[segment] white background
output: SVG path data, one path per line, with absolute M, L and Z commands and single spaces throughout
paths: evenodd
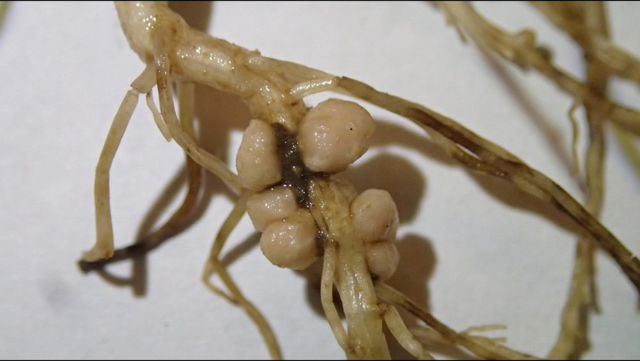
M 94 241 L 93 171 L 111 120 L 129 84 L 144 67 L 127 45 L 111 3 L 43 3 L 12 3 L 0 32 L 0 271 L 0 358 L 268 358 L 259 333 L 242 310 L 207 292 L 198 279 L 215 233 L 235 199 L 215 179 L 209 182 L 210 203 L 199 222 L 148 257 L 147 296 L 135 297 L 131 287 L 115 287 L 93 273 L 82 275 L 75 262 Z M 396 198 L 403 222 L 398 232 L 402 263 L 393 283 L 423 303 L 427 302 L 435 315 L 459 331 L 473 325 L 507 323 L 509 346 L 544 357 L 554 342 L 571 272 L 575 237 L 563 216 L 497 181 L 474 178 L 449 160 L 409 123 L 373 107 L 367 107 L 381 122 L 374 146 L 350 172 L 359 189 L 386 187 Z M 213 3 L 208 32 L 271 57 L 293 61 L 361 80 L 379 89 L 416 101 L 454 118 L 480 134 L 506 147 L 581 199 L 583 194 L 562 160 L 570 155 L 570 123 L 565 115 L 572 101 L 546 80 L 503 63 L 493 63 L 474 46 L 462 44 L 453 28 L 446 26 L 442 14 L 426 3 L 286 3 Z M 227 250 L 248 250 L 229 268 L 240 286 L 271 322 L 286 358 L 345 358 L 318 308 L 317 294 L 302 275 L 276 268 L 262 257 L 247 218 L 232 235 Z M 112 202 L 117 245 L 130 244 L 150 207 L 181 168 L 183 155 L 175 143 L 167 144 L 154 126 L 151 115 L 141 101 L 112 168 Z M 635 312 L 637 293 L 608 256 L 598 256 L 601 314 L 592 321 L 593 350 L 588 358 L 637 358 L 640 353 L 640 316 Z M 640 253 L 639 180 L 611 136 L 607 157 L 607 189 L 603 223 L 636 254 Z M 207 148 L 232 162 L 248 115 L 239 102 L 199 88 L 198 107 Z M 533 10 L 523 4 L 480 4 L 478 9 L 509 30 L 536 27 L 541 42 L 554 48 L 558 63 L 582 77 L 581 55 L 577 47 Z M 638 2 L 610 4 L 614 41 L 635 54 L 640 54 L 640 38 L 637 32 L 640 6 Z M 612 90 L 618 100 L 639 105 L 637 88 L 618 82 Z M 115 275 L 128 277 L 132 265 L 126 261 L 108 268 Z M 547 132 L 557 136 L 557 148 L 552 147 Z M 207 17 L 206 6 L 194 12 Z

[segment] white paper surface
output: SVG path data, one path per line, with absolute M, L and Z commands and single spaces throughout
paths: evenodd
M 117 287 L 103 281 L 96 273 L 82 274 L 76 264 L 81 251 L 90 247 L 94 239 L 93 171 L 113 116 L 130 83 L 144 66 L 126 44 L 112 3 L 17 3 L 11 4 L 0 32 L 0 119 L 4 133 L 0 145 L 0 358 L 268 358 L 268 353 L 255 327 L 243 311 L 211 293 L 200 283 L 201 270 L 215 234 L 232 205 L 232 198 L 218 181 L 210 180 L 210 201 L 200 221 L 147 257 L 147 296 L 135 298 L 130 286 Z M 397 200 L 402 222 L 399 233 L 402 262 L 394 284 L 428 305 L 436 316 L 457 330 L 483 324 L 508 324 L 508 331 L 491 334 L 509 338 L 508 346 L 543 357 L 550 350 L 559 328 L 559 318 L 568 288 L 576 239 L 563 216 L 497 181 L 482 179 L 481 184 L 451 161 L 408 122 L 370 106 L 373 116 L 384 122 L 377 128 L 375 145 L 350 172 L 358 189 L 387 188 Z M 562 185 L 580 200 L 584 196 L 559 156 L 570 157 L 571 127 L 566 115 L 572 100 L 535 73 L 524 73 L 502 62 L 492 63 L 474 45 L 464 45 L 440 13 L 425 3 L 214 3 L 211 8 L 210 33 L 271 57 L 292 61 L 364 81 L 380 90 L 429 106 L 503 146 Z M 311 285 L 299 274 L 270 265 L 255 246 L 231 265 L 230 274 L 271 323 L 286 358 L 345 358 L 319 309 L 317 293 L 306 291 Z M 112 168 L 112 205 L 117 246 L 129 245 L 162 190 L 181 168 L 183 156 L 177 144 L 165 142 L 141 100 Z M 591 336 L 593 347 L 587 358 L 637 358 L 640 353 L 640 318 L 636 310 L 637 293 L 608 256 L 598 255 L 598 279 L 602 314 L 592 318 Z M 639 179 L 613 138 L 609 137 L 604 224 L 636 254 L 640 253 Z M 197 102 L 207 148 L 232 163 L 248 114 L 238 103 L 200 88 Z M 558 63 L 580 77 L 583 69 L 578 48 L 524 4 L 479 4 L 486 15 L 512 31 L 529 25 L 537 29 L 540 41 L 554 48 Z M 611 3 L 614 41 L 637 55 L 640 51 L 637 23 L 640 9 L 638 3 Z M 237 254 L 242 244 L 255 244 L 256 237 L 246 217 L 230 238 L 225 254 Z M 640 105 L 637 88 L 616 81 L 612 94 L 627 104 Z M 111 273 L 127 278 L 132 264 L 123 262 L 108 268 Z M 560 146 L 555 151 L 540 124 L 556 136 Z M 206 18 L 206 6 L 195 12 Z M 581 150 L 586 135 L 583 120 Z M 310 105 L 324 98 L 313 96 Z

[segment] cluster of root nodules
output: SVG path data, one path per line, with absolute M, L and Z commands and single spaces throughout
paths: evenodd
M 355 229 L 366 245 L 366 260 L 372 274 L 381 279 L 389 279 L 398 267 L 399 255 L 394 243 L 398 222 L 398 213 L 394 202 L 387 191 L 371 189 L 358 195 L 349 182 L 336 176 L 364 154 L 368 148 L 374 132 L 374 121 L 368 112 L 357 103 L 335 99 L 329 99 L 310 109 L 301 120 L 297 132 L 293 133 L 279 124 L 272 124 L 256 119 L 252 120 L 246 130 L 236 159 L 238 174 L 245 187 L 256 192 L 247 202 L 247 211 L 256 229 L 262 233 L 260 241 L 261 250 L 269 261 L 279 267 L 301 270 L 306 268 L 322 255 L 326 235 L 321 232 L 309 210 L 312 204 L 310 197 L 310 183 L 315 179 L 321 178 L 328 182 L 334 182 L 342 194 L 350 203 L 350 212 Z

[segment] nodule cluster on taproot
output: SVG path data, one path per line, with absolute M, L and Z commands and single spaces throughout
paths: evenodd
M 287 130 L 258 119 L 252 120 L 244 134 L 236 160 L 239 177 L 245 187 L 256 192 L 247 202 L 247 210 L 255 228 L 262 233 L 260 241 L 261 250 L 270 262 L 279 267 L 301 270 L 311 265 L 320 256 L 322 236 L 309 210 L 308 201 L 300 201 L 306 189 L 300 189 L 287 178 L 287 174 L 309 178 L 319 175 L 330 177 L 343 171 L 366 152 L 371 142 L 375 126 L 371 115 L 357 103 L 336 99 L 329 99 L 310 109 L 301 121 L 296 134 L 278 135 Z M 370 189 L 358 195 L 352 185 L 344 179 L 335 179 L 342 194 L 350 203 L 351 220 L 358 235 L 366 245 L 366 260 L 371 273 L 382 279 L 389 279 L 397 269 L 399 256 L 395 242 L 398 223 L 398 212 L 395 204 L 388 191 Z M 301 162 L 283 162 L 284 157 L 297 157 Z M 293 141 L 281 141 L 282 137 Z

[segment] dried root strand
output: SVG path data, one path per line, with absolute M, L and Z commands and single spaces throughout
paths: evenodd
M 595 246 L 591 238 L 587 236 L 581 236 L 578 241 L 575 261 L 569 296 L 562 314 L 561 323 L 561 329 L 556 343 L 549 354 L 549 359 L 573 359 L 578 358 L 589 349 L 588 329 L 590 313 L 598 310 L 597 298 L 595 282 Z M 605 124 L 606 119 L 589 103 L 585 103 L 588 125 L 590 136 L 585 160 L 587 195 L 584 208 L 596 217 L 601 213 L 604 193 L 603 178 L 604 178 Z M 586 39 L 592 36 L 608 37 L 607 21 L 603 2 L 594 2 L 570 5 L 575 8 L 573 27 L 574 35 Z M 578 42 L 585 52 L 584 56 L 587 63 L 587 86 L 596 94 L 605 97 L 608 79 L 607 68 L 590 56 L 584 41 Z
M 554 23 L 557 27 L 567 33 L 583 50 L 585 59 L 591 69 L 600 69 L 597 71 L 633 81 L 640 84 L 640 60 L 634 57 L 610 42 L 608 32 L 606 28 L 606 8 L 604 3 L 600 1 L 590 2 L 567 2 L 531 1 L 532 6 L 538 10 Z M 640 175 L 640 152 L 634 141 L 634 137 L 627 132 L 629 131 L 616 125 L 614 130 L 624 152 L 636 171 Z M 588 80 L 592 71 L 588 71 L 586 86 L 598 95 L 605 96 L 607 92 L 600 92 L 593 85 L 599 83 Z M 601 115 L 593 115 L 599 118 L 607 119 Z M 598 109 L 592 109 L 591 113 L 595 113 Z
M 585 57 L 591 62 L 602 68 L 603 72 L 636 82 L 640 85 L 640 61 L 611 42 L 606 34 L 599 32 L 597 28 L 585 29 L 583 22 L 590 20 L 587 15 L 590 7 L 598 6 L 599 1 L 588 3 L 565 1 L 530 1 L 531 5 L 547 17 L 560 29 L 567 33 L 574 41 L 580 45 L 585 53 Z
M 553 82 L 561 89 L 579 102 L 592 104 L 596 109 L 613 122 L 636 135 L 640 135 L 640 112 L 635 109 L 625 107 L 593 92 L 582 82 L 576 79 L 553 64 L 548 53 L 535 45 L 535 38 L 532 32 L 526 30 L 516 34 L 510 34 L 502 30 L 488 21 L 475 11 L 469 3 L 463 2 L 449 2 L 436 2 L 441 9 L 446 9 L 448 16 L 452 18 L 477 45 L 489 53 L 494 53 L 524 69 L 533 68 Z M 637 65 L 637 61 L 629 55 L 624 58 Z

